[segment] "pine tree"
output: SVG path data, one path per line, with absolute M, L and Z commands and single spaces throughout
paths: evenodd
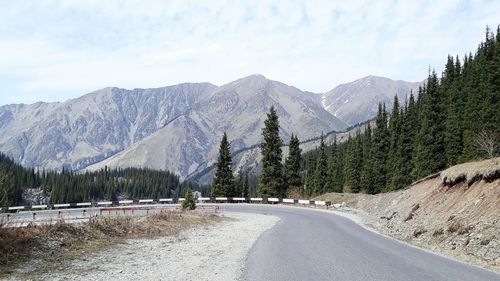
M 221 141 L 219 152 L 219 156 L 218 161 L 216 165 L 217 169 L 214 178 L 212 182 L 212 196 L 234 196 L 234 178 L 231 167 L 232 166 L 232 162 L 230 154 L 230 146 L 227 138 L 227 134 L 225 132 Z
M 440 90 L 446 98 L 447 105 L 446 108 L 446 113 L 444 139 L 444 143 L 445 147 L 447 164 L 449 166 L 457 164 L 460 155 L 463 149 L 462 142 L 463 144 L 463 132 L 462 119 L 464 102 L 460 87 L 460 81 L 459 79 L 461 68 L 459 59 L 457 58 L 456 62 L 453 61 L 453 57 L 449 56 L 441 82 Z
M 20 198 L 19 189 L 16 188 L 14 174 L 0 167 L 0 207 L 8 207 L 13 205 L 18 202 Z
M 243 185 L 243 190 L 242 194 L 244 198 L 245 198 L 249 197 L 250 193 L 249 188 L 249 183 L 248 174 L 246 173 L 244 178 Z
M 387 181 L 388 179 L 387 188 L 389 190 L 395 190 L 400 182 L 400 174 L 399 170 L 400 166 L 400 156 L 399 151 L 401 132 L 401 124 L 400 107 L 397 95 L 395 95 L 393 107 L 389 123 L 389 132 L 390 136 L 389 151 L 387 165 Z
M 235 182 L 234 187 L 235 185 L 234 191 L 235 189 L 234 196 L 243 196 L 244 188 L 244 180 L 242 171 L 241 170 L 238 172 L 238 176 Z
M 472 54 L 468 54 L 470 55 L 464 59 L 463 74 L 462 81 L 463 93 L 465 93 L 465 101 L 462 127 L 463 125 L 463 150 L 461 155 L 459 158 L 459 162 L 464 162 L 480 158 L 475 148 L 474 141 L 475 136 L 479 133 L 480 107 L 482 99 L 481 92 L 479 89 L 479 73 L 478 64 L 473 59 Z
M 370 123 L 368 123 L 365 129 L 363 136 L 363 142 L 362 146 L 363 156 L 363 164 L 361 169 L 360 178 L 360 186 L 365 192 L 369 191 L 373 181 L 372 176 L 372 172 L 373 166 L 372 159 L 371 154 L 372 156 L 371 148 L 372 150 L 372 131 Z
M 372 184 L 368 188 L 368 193 L 375 194 L 380 192 L 385 189 L 387 181 L 387 160 L 389 149 L 389 145 L 390 139 L 389 132 L 387 126 L 387 115 L 385 105 L 379 104 L 378 114 L 376 120 L 376 127 L 374 130 L 372 139 L 373 143 L 370 160 L 373 164 L 373 180 Z
M 285 162 L 285 170 L 284 172 L 286 180 L 287 186 L 288 188 L 295 187 L 302 187 L 302 182 L 300 172 L 301 154 L 301 150 L 299 146 L 300 144 L 299 139 L 292 133 L 289 145 L 289 153 L 288 157 Z
M 188 209 L 189 210 L 195 210 L 196 208 L 196 204 L 191 189 L 188 188 L 185 194 L 185 199 L 181 204 L 181 208 L 184 210 Z
M 347 151 L 345 160 L 344 173 L 344 192 L 351 192 L 356 193 L 360 191 L 360 178 L 362 163 L 362 144 L 361 137 L 359 131 L 358 131 L 353 139 L 350 135 L 347 142 Z
M 324 140 L 324 136 L 322 133 L 320 140 L 320 145 L 318 149 L 318 155 L 316 165 L 316 169 L 314 175 L 314 194 L 323 194 L 326 190 L 327 179 L 328 161 L 326 153 L 326 146 Z
M 264 142 L 261 146 L 262 160 L 263 167 L 259 183 L 259 189 L 258 193 L 263 196 L 284 196 L 284 187 L 282 157 L 282 151 L 281 147 L 283 142 L 279 134 L 279 122 L 276 110 L 272 107 L 267 115 L 267 119 L 264 123 L 265 126 L 262 130 L 262 134 L 264 138 Z
M 331 154 L 328 163 L 328 172 L 327 191 L 338 192 L 343 192 L 343 163 L 342 154 L 338 145 L 337 144 L 337 140 L 335 136 L 334 142 L 331 149 Z
M 420 130 L 417 137 L 417 142 L 415 158 L 415 164 L 413 174 L 415 178 L 420 178 L 439 171 L 446 167 L 446 162 L 444 144 L 444 124 L 443 103 L 438 91 L 438 81 L 436 73 L 432 72 L 429 76 L 427 83 L 426 90 L 421 98 L 421 109 L 420 113 L 421 123 Z

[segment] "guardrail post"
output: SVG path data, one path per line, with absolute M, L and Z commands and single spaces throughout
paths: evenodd
M 10 219 L 10 214 L 7 214 L 7 221 L 11 220 Z
M 59 220 L 61 217 L 61 211 L 59 211 L 58 214 Z
M 86 212 L 85 208 L 83 211 L 83 216 L 85 216 Z
M 37 213 L 33 212 L 33 220 L 37 219 L 36 218 L 36 214 Z

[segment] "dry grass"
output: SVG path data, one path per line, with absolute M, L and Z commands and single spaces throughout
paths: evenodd
M 204 225 L 222 221 L 220 216 L 198 212 L 183 212 L 163 211 L 143 218 L 121 216 L 117 217 L 103 217 L 93 218 L 85 223 L 66 224 L 63 220 L 51 225 L 29 225 L 25 227 L 13 228 L 5 227 L 5 223 L 0 223 L 0 276 L 18 264 L 33 257 L 46 260 L 48 265 L 52 261 L 57 261 L 75 256 L 84 252 L 102 249 L 118 243 L 124 239 L 135 238 L 151 238 L 161 236 L 174 235 L 183 230 L 198 225 Z
M 465 163 L 451 167 L 441 172 L 440 176 L 444 183 L 448 186 L 452 186 L 458 183 L 465 181 L 469 186 L 476 181 L 483 179 L 490 182 L 500 177 L 500 157 L 495 158 L 482 161 Z

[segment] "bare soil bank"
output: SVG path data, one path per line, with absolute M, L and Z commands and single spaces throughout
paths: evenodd
M 338 203 L 345 202 L 346 207 L 343 211 L 353 212 L 362 217 L 364 223 L 380 231 L 397 239 L 478 265 L 500 272 L 500 180 L 498 176 L 500 158 L 490 160 L 460 165 L 454 167 L 419 182 L 403 190 L 375 195 L 329 193 L 317 198 Z

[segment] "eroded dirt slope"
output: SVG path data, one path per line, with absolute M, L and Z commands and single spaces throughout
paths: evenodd
M 351 211 L 361 215 L 365 223 L 384 233 L 401 240 L 451 256 L 456 257 L 461 260 L 484 266 L 496 271 L 500 271 L 500 198 L 499 157 L 488 162 L 477 162 L 477 169 L 470 163 L 453 167 L 448 170 L 419 182 L 403 190 L 376 195 L 356 194 L 324 194 L 321 199 L 331 200 L 337 203 L 345 202 L 346 207 L 343 211 Z M 459 180 L 450 181 L 450 176 Z M 485 170 L 485 163 L 490 167 Z

